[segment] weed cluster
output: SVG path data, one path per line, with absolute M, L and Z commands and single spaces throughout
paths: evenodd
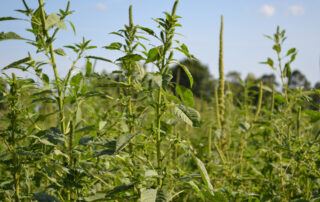
M 286 38 L 285 33 L 279 27 L 273 37 L 266 36 L 274 41 L 273 49 L 277 55 L 278 65 L 269 57 L 265 63 L 280 73 L 284 93 L 275 92 L 274 86 L 268 86 L 262 82 L 241 81 L 241 96 L 237 97 L 232 90 L 232 85 L 224 80 L 223 55 L 223 16 L 221 20 L 219 63 L 219 85 L 214 92 L 214 103 L 194 98 L 191 90 L 179 84 L 179 79 L 173 83 L 171 66 L 176 63 L 187 76 L 192 89 L 194 80 L 187 67 L 175 59 L 175 53 L 180 52 L 190 59 L 194 59 L 186 45 L 176 40 L 176 30 L 180 25 L 177 13 L 178 0 L 174 4 L 171 12 L 164 12 L 164 17 L 154 19 L 159 29 L 155 30 L 135 24 L 130 5 L 128 25 L 111 34 L 118 36 L 120 40 L 100 48 L 119 52 L 123 55 L 114 61 L 102 57 L 87 55 L 88 50 L 97 48 L 84 38 L 81 42 L 56 48 L 55 43 L 58 31 L 67 29 L 66 21 L 75 32 L 75 26 L 66 18 L 73 13 L 68 2 L 66 8 L 56 13 L 47 14 L 43 0 L 38 0 L 38 8 L 32 9 L 22 0 L 26 9 L 17 11 L 25 15 L 25 19 L 2 17 L 0 21 L 23 20 L 31 25 L 26 30 L 34 35 L 34 39 L 27 39 L 12 32 L 0 33 L 0 40 L 22 40 L 36 48 L 36 53 L 28 52 L 28 56 L 10 64 L 2 69 L 4 79 L 1 79 L 0 110 L 2 117 L 0 121 L 1 158 L 0 163 L 0 201 L 140 201 L 144 202 L 167 201 L 289 201 L 301 199 L 316 201 L 320 198 L 319 178 L 320 158 L 319 148 L 320 122 L 319 106 L 311 97 L 320 94 L 319 90 L 288 89 L 288 79 L 291 73 L 290 65 L 298 53 L 294 47 L 283 56 L 281 47 Z M 109 74 L 98 74 L 94 70 L 96 60 L 116 64 L 120 69 Z M 55 57 L 66 57 L 72 61 L 65 77 L 61 77 Z M 16 69 L 34 74 L 34 79 L 25 79 L 6 74 L 8 69 Z M 156 72 L 148 72 L 144 65 L 150 63 L 156 67 Z M 52 68 L 54 78 L 50 78 L 42 69 Z M 158 43 L 147 48 L 145 43 L 154 38 Z M 85 69 L 78 68 L 81 60 L 86 60 Z M 282 65 L 284 58 L 289 58 L 286 63 Z

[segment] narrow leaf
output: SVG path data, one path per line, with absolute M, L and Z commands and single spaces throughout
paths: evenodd
M 142 189 L 141 192 L 141 199 L 140 197 L 141 202 L 155 202 L 156 200 L 157 194 L 157 190 L 155 189 Z
M 68 21 L 70 25 L 71 26 L 74 33 L 74 35 L 76 35 L 76 31 L 75 27 L 71 21 Z
M 10 17 L 0 17 L 0 21 L 4 21 L 15 20 L 23 20 L 19 18 L 12 17 L 8 16 Z
M 199 196 L 202 200 L 204 202 L 205 202 L 205 198 L 203 194 L 197 185 L 192 181 L 188 182 L 191 187 L 197 192 Z
M 205 166 L 202 161 L 193 154 L 192 153 L 193 158 L 195 161 L 202 177 L 202 179 L 205 184 L 209 190 L 212 195 L 214 195 L 213 192 L 213 187 L 210 181 L 210 178 L 206 169 Z
M 14 68 L 20 65 L 31 61 L 31 58 L 29 57 L 25 57 L 27 58 L 24 58 L 14 62 L 3 68 L 3 70 L 8 70 L 6 69 Z
M 194 80 L 193 82 L 193 78 L 188 68 L 189 67 L 187 67 L 184 65 L 180 63 L 175 63 L 178 65 L 181 67 L 182 67 L 182 68 L 187 75 L 190 82 L 190 86 L 192 89 L 193 84 Z
M 154 31 L 148 28 L 139 26 L 140 29 L 153 36 L 155 35 Z
M 102 48 L 113 50 L 120 50 L 122 46 L 122 44 L 118 42 L 113 42 L 115 43 L 111 43 L 109 46 L 105 46 Z
M 85 58 L 89 58 L 103 61 L 113 63 L 111 60 L 105 58 L 94 56 L 88 56 Z
M 0 41 L 9 40 L 26 40 L 26 39 L 21 37 L 17 34 L 13 32 L 9 32 L 7 33 L 1 32 L 0 35 Z
M 292 48 L 288 50 L 287 55 L 288 56 L 293 53 L 296 52 L 296 48 Z

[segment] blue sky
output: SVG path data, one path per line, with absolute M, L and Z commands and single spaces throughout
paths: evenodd
M 225 53 L 224 51 L 225 72 L 238 71 L 244 78 L 250 71 L 257 76 L 267 73 L 274 72 L 266 66 L 258 63 L 270 56 L 275 57 L 272 49 L 272 42 L 262 35 L 267 34 L 273 34 L 277 25 L 287 30 L 287 40 L 284 49 L 295 47 L 299 50 L 296 61 L 292 64 L 292 68 L 300 70 L 313 84 L 320 80 L 320 0 L 230 0 L 226 1 L 208 0 L 180 0 L 177 12 L 178 15 L 182 16 L 181 23 L 183 27 L 177 30 L 185 36 L 177 38 L 188 46 L 190 51 L 205 64 L 209 66 L 211 72 L 216 79 L 218 75 L 218 61 L 219 39 L 220 15 L 223 14 L 225 23 L 224 35 Z M 128 7 L 132 3 L 135 23 L 147 27 L 156 28 L 152 18 L 162 17 L 162 11 L 170 11 L 174 0 L 72 0 L 71 7 L 76 12 L 68 18 L 75 24 L 78 33 L 75 37 L 70 27 L 67 31 L 61 31 L 55 44 L 55 48 L 81 41 L 82 36 L 92 40 L 92 45 L 102 46 L 118 40 L 118 38 L 107 34 L 122 28 L 128 21 Z M 0 45 L 0 68 L 14 61 L 25 57 L 30 46 L 21 41 L 3 41 Z M 30 24 L 24 22 L 12 21 L 10 22 L 0 22 L 0 32 L 13 31 L 24 37 L 32 37 L 24 31 Z M 22 17 L 19 13 L 13 11 L 18 8 L 23 9 L 23 2 L 16 0 L 7 0 L 0 8 L 1 16 L 13 16 Z M 46 0 L 47 13 L 57 12 L 59 8 L 64 8 L 67 0 Z M 99 49 L 87 53 L 91 55 L 97 55 L 112 59 L 116 59 L 118 55 L 111 51 Z M 66 59 L 59 56 L 58 61 L 60 74 L 64 74 L 71 63 Z M 104 69 L 108 71 L 115 70 L 110 64 L 99 62 L 97 66 L 97 71 Z M 36 0 L 27 0 L 31 7 L 36 8 Z M 51 69 L 46 69 L 47 74 L 52 75 Z

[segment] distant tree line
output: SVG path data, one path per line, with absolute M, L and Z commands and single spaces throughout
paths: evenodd
M 258 78 L 253 74 L 249 73 L 243 81 L 241 78 L 241 72 L 233 71 L 226 74 L 226 82 L 227 90 L 231 91 L 235 96 L 235 102 L 237 102 L 236 99 L 242 99 L 245 84 L 249 89 L 249 94 L 254 97 L 257 97 L 259 89 L 258 84 L 261 80 L 265 88 L 265 94 L 264 99 L 268 99 L 268 94 L 272 95 L 271 94 L 272 88 L 278 89 L 282 87 L 279 84 L 276 80 L 275 74 L 265 74 Z M 218 81 L 210 74 L 208 66 L 203 64 L 199 60 L 195 60 L 184 59 L 180 63 L 188 67 L 194 79 L 194 84 L 191 90 L 195 96 L 207 100 L 208 102 L 212 102 L 214 97 L 214 91 L 218 85 Z M 311 84 L 307 79 L 305 75 L 298 70 L 294 70 L 289 78 L 288 83 L 288 88 L 291 90 L 300 89 L 304 91 L 314 89 L 320 89 L 320 80 L 312 88 Z M 187 76 L 180 66 L 176 65 L 177 66 L 172 67 L 173 79 L 176 83 L 176 84 L 184 86 L 188 88 L 190 86 L 189 81 Z M 320 95 L 312 95 L 311 97 L 315 105 L 319 106 L 320 102 Z M 253 104 L 257 100 L 253 99 Z

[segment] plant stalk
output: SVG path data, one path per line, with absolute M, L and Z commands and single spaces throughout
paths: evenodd
M 257 119 L 261 110 L 262 102 L 263 92 L 262 85 L 263 87 L 262 81 L 260 81 L 259 88 L 259 96 L 258 101 L 257 108 L 254 120 L 258 120 Z
M 65 122 L 64 107 L 64 102 L 62 88 L 60 79 L 57 68 L 54 51 L 52 44 L 51 42 L 49 45 L 49 50 L 51 63 L 54 73 L 55 79 L 57 83 L 58 99 L 59 115 L 61 123 L 61 130 L 65 135 Z M 43 7 L 44 5 L 42 0 L 38 0 L 39 6 L 41 10 L 41 19 L 43 31 L 47 39 L 51 39 L 50 38 L 48 31 L 48 30 L 45 29 L 46 22 L 44 9 Z
M 220 116 L 221 124 L 223 127 L 224 123 L 224 112 L 225 108 L 224 91 L 224 72 L 223 55 L 223 28 L 224 26 L 223 15 L 221 15 L 221 20 L 220 37 L 220 42 L 219 59 L 219 98 L 220 112 Z
M 161 108 L 160 110 L 161 106 L 162 96 L 161 89 L 159 89 L 158 94 L 157 112 L 156 114 L 157 118 L 157 135 L 156 139 L 157 157 L 157 168 L 158 172 L 161 170 Z M 159 177 L 158 176 L 157 181 L 158 187 L 161 187 L 162 183 L 162 179 Z M 161 176 L 160 172 L 158 175 Z

